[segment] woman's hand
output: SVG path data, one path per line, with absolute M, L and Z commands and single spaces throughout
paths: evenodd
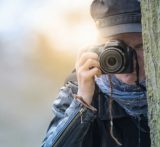
M 88 104 L 90 105 L 92 101 L 93 96 L 95 88 L 95 76 L 100 76 L 101 74 L 100 65 L 98 59 L 98 55 L 96 53 L 92 52 L 83 52 L 79 57 L 77 60 L 76 65 L 76 72 L 78 83 L 78 91 L 77 95 L 82 96 L 84 101 Z

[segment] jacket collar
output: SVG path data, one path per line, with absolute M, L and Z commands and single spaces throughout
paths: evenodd
M 109 115 L 109 97 L 105 97 L 103 93 L 98 89 L 98 90 L 96 89 L 94 94 L 93 99 L 92 105 L 96 108 L 97 108 L 98 112 L 97 113 L 99 119 L 104 120 L 110 120 Z M 112 104 L 112 111 L 111 109 L 113 119 L 125 117 L 129 116 L 128 115 L 123 108 L 118 105 L 120 104 L 117 104 L 113 99 Z

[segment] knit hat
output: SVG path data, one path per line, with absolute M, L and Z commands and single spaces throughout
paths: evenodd
M 91 7 L 90 9 L 91 15 L 95 21 L 97 27 L 100 33 L 103 37 L 106 37 L 123 33 L 136 32 L 142 32 L 141 21 L 141 15 L 140 4 L 140 0 L 94 0 L 91 5 Z

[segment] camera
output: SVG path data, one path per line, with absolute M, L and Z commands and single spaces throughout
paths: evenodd
M 122 41 L 120 40 L 110 40 L 105 44 L 98 47 L 97 48 L 95 52 L 98 54 L 99 58 L 100 66 L 103 74 L 116 74 L 125 73 L 129 73 L 133 72 L 134 65 L 134 57 L 133 59 L 134 54 L 134 50 L 129 46 Z

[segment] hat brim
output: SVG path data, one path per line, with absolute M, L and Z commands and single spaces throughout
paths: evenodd
M 134 23 L 136 24 L 131 23 L 133 24 L 122 24 L 109 27 L 104 28 L 100 28 L 98 29 L 101 36 L 103 37 L 107 37 L 116 35 L 124 33 L 129 33 L 138 32 L 142 32 L 142 27 L 140 23 Z

